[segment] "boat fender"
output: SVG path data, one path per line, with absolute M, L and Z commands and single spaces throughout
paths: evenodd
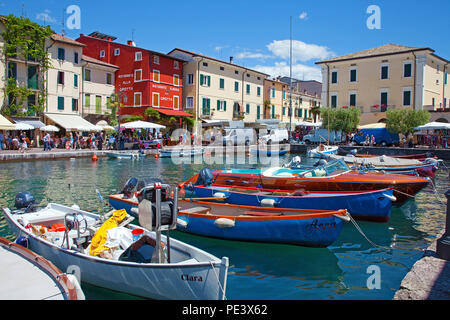
M 219 228 L 233 228 L 235 225 L 235 221 L 231 220 L 232 219 L 223 218 L 219 218 L 215 220 L 214 224 Z
M 85 300 L 85 297 L 84 292 L 83 292 L 79 283 L 79 281 L 75 275 L 71 274 L 66 274 L 66 275 L 68 279 L 75 289 L 77 295 L 77 299 L 80 300 Z
M 74 204 L 70 207 L 75 210 L 80 210 L 80 207 L 76 204 Z
M 139 215 L 139 209 L 134 207 L 130 209 L 131 212 L 137 215 Z
M 188 224 L 189 223 L 185 220 L 178 218 L 177 219 L 177 224 L 179 227 L 186 228 Z
M 383 194 L 383 196 L 389 199 L 393 202 L 397 201 L 397 198 L 394 196 L 389 195 L 387 194 Z
M 262 199 L 260 202 L 261 206 L 266 207 L 275 207 L 276 203 L 277 202 L 273 199 L 265 198 L 267 199 Z
M 346 215 L 342 215 L 334 214 L 335 217 L 340 219 L 346 222 L 350 222 L 351 219 L 350 218 L 346 213 Z
M 218 193 L 214 193 L 213 196 L 215 198 L 222 198 L 219 200 L 223 199 L 226 199 L 227 198 L 226 194 L 225 194 L 221 192 L 216 192 Z

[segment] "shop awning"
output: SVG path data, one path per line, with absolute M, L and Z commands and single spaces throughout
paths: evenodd
M 40 129 L 40 128 L 45 126 L 46 125 L 42 122 L 36 119 L 25 119 L 13 118 L 13 120 L 17 123 L 24 123 L 32 126 L 36 129 Z
M 0 115 L 0 130 L 15 130 L 16 126 L 7 119 L 4 116 Z
M 62 127 L 68 131 L 98 131 L 98 127 L 93 124 L 82 118 L 82 117 L 78 115 L 56 114 L 52 114 L 48 113 L 44 115 L 49 119 Z
M 189 113 L 180 110 L 166 109 L 159 108 L 155 108 L 153 109 L 163 114 L 171 116 L 176 116 L 189 117 L 193 117 L 193 115 Z

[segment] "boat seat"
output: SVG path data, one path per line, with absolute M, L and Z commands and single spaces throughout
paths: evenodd
M 211 209 L 207 207 L 194 207 L 192 208 L 179 210 L 186 213 L 206 214 L 208 214 L 209 213 Z
M 267 216 L 280 216 L 283 214 L 280 212 L 265 212 L 251 211 L 247 211 L 246 210 L 245 215 L 254 216 L 262 216 L 260 217 Z

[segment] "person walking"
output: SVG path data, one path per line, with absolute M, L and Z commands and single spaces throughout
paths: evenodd
M 4 150 L 4 136 L 3 132 L 0 132 L 0 150 Z

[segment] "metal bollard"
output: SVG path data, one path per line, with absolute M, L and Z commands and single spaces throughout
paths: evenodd
M 447 198 L 447 204 L 446 223 L 446 227 L 444 235 L 439 239 L 437 241 L 437 248 L 436 252 L 439 257 L 445 260 L 450 261 L 450 189 L 444 194 Z

